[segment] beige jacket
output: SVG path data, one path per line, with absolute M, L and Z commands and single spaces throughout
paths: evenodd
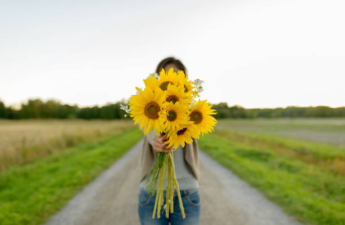
M 141 167 L 140 182 L 144 179 L 146 175 L 153 166 L 156 159 L 156 153 L 153 149 L 152 144 L 153 140 L 152 139 L 154 135 L 155 137 L 155 133 L 156 132 L 152 131 L 150 133 L 144 136 L 143 147 L 142 145 L 141 162 Z M 199 176 L 199 167 L 198 144 L 196 139 L 193 139 L 193 140 L 192 144 L 186 144 L 184 148 L 183 147 L 184 153 L 184 157 L 186 161 L 191 168 L 194 175 L 198 181 L 200 181 Z

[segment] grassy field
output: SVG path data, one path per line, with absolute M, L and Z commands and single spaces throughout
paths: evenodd
M 345 220 L 345 149 L 340 141 L 334 138 L 334 133 L 343 138 L 345 120 L 303 120 L 237 120 L 225 120 L 219 122 L 215 133 L 203 137 L 199 142 L 200 148 L 223 165 L 237 174 L 283 208 L 286 212 L 305 224 L 322 225 L 328 224 L 337 225 L 343 225 Z M 313 142 L 304 140 L 313 140 L 314 134 L 331 132 L 332 136 L 325 135 L 326 143 L 333 143 L 333 145 L 323 143 L 319 138 Z M 308 138 L 302 135 L 297 137 L 299 130 L 309 130 Z M 295 129 L 295 136 L 291 135 Z
M 299 119 L 293 118 L 295 119 L 257 119 L 253 120 L 247 119 L 230 119 L 220 120 L 215 129 L 226 129 L 238 131 L 246 131 L 256 133 L 270 134 L 288 137 L 315 142 L 323 143 L 332 144 L 340 146 L 345 147 L 345 118 L 316 118 L 318 119 L 310 118 L 303 118 Z
M 81 120 L 58 120 L 51 119 L 47 120 L 0 120 L 0 173 L 12 166 L 21 165 L 52 154 L 61 150 L 89 140 L 99 140 L 111 137 L 133 127 L 133 122 L 129 120 L 114 120 L 110 121 L 102 120 L 93 120 L 89 121 Z
M 105 169 L 120 157 L 138 141 L 143 137 L 143 132 L 137 128 L 123 130 L 119 129 L 116 135 L 112 132 L 113 136 L 97 140 L 93 139 L 77 144 L 72 147 L 61 149 L 45 157 L 37 159 L 33 162 L 18 166 L 13 166 L 0 174 L 0 225 L 42 224 L 48 218 L 58 210 L 84 186 L 96 177 Z

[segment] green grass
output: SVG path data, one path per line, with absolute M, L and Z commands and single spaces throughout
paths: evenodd
M 326 143 L 343 147 L 345 147 L 345 118 L 285 118 L 281 119 L 220 119 L 215 129 L 224 130 L 222 129 L 250 132 L 256 133 L 276 135 L 288 137 L 296 139 L 322 143 Z
M 265 194 L 268 198 L 280 205 L 286 212 L 305 224 L 322 225 L 344 225 L 345 217 L 345 176 L 344 172 L 345 158 L 345 149 L 339 147 L 323 144 L 319 144 L 268 135 L 242 132 L 235 132 L 227 130 L 219 130 L 214 133 L 203 137 L 199 141 L 200 148 L 223 165 L 233 171 L 242 178 Z
M 265 131 L 263 132 L 286 130 L 291 130 L 306 129 L 312 131 L 341 131 L 345 132 L 345 118 L 279 118 L 275 119 L 269 118 L 264 119 L 219 119 L 218 122 L 217 127 L 228 128 L 233 130 L 254 131 Z
M 100 141 L 91 141 L 83 143 L 56 153 L 48 157 L 41 159 L 29 164 L 12 168 L 0 174 L 0 225 L 9 225 L 40 224 L 44 222 L 52 215 L 60 209 L 83 187 L 99 175 L 102 171 L 108 167 L 143 137 L 142 131 L 136 128 L 112 138 Z

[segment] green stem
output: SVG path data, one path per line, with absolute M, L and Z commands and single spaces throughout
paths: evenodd
M 161 152 L 157 154 L 157 157 L 155 163 L 151 169 L 148 173 L 146 177 L 147 181 L 148 184 L 145 187 L 146 190 L 148 187 L 148 191 L 151 195 L 155 195 L 156 189 L 157 191 L 157 186 L 159 175 L 163 165 L 166 158 L 167 153 L 161 153 Z

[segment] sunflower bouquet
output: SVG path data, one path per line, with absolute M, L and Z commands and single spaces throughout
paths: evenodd
M 145 135 L 154 130 L 156 135 L 163 134 L 167 135 L 167 141 L 164 143 L 169 147 L 176 149 L 180 146 L 184 147 L 186 143 L 191 144 L 193 139 L 197 139 L 202 135 L 206 134 L 214 130 L 214 127 L 217 122 L 213 116 L 216 112 L 207 101 L 196 100 L 202 90 L 202 81 L 198 79 L 193 82 L 180 70 L 175 73 L 172 67 L 167 73 L 164 69 L 159 74 L 151 74 L 148 78 L 144 80 L 145 85 L 144 89 L 137 88 L 137 95 L 132 95 L 128 106 L 122 104 L 121 108 L 133 118 L 135 124 L 140 124 L 140 129 L 144 128 Z M 152 218 L 157 214 L 157 218 L 160 218 L 162 207 L 165 211 L 166 217 L 169 218 L 169 212 L 173 213 L 173 198 L 175 188 L 177 193 L 182 215 L 185 219 L 185 214 L 178 183 L 176 178 L 173 153 L 158 153 L 157 158 L 153 167 L 146 176 L 148 183 L 145 188 L 149 188 L 150 194 L 156 194 L 156 198 Z M 163 190 L 166 181 L 166 199 L 164 207 Z

